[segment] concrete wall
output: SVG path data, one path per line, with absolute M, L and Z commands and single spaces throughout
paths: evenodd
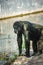
M 18 52 L 17 40 L 17 36 L 14 32 L 13 27 L 13 23 L 18 20 L 23 20 L 21 21 L 26 20 L 27 20 L 31 22 L 37 24 L 41 24 L 39 25 L 43 26 L 43 14 L 41 13 L 39 14 L 27 16 L 22 17 L 14 18 L 3 20 L 0 21 L 0 52 L 4 51 L 2 52 L 7 51 L 9 52 L 10 50 L 11 52 L 15 51 L 13 52 L 17 51 Z

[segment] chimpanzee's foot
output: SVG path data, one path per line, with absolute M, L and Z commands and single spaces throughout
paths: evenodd
M 30 52 L 25 52 L 25 55 L 24 56 L 28 57 L 32 57 L 30 55 Z
M 30 57 L 30 54 L 27 54 L 24 56 L 29 57 Z
M 37 53 L 35 51 L 32 55 L 32 56 L 36 56 Z
M 25 55 L 23 56 L 30 57 L 30 55 L 29 55 Z
M 18 55 L 21 56 L 21 54 Z
M 41 50 L 34 55 L 36 56 L 41 55 L 42 54 L 42 50 Z
M 39 53 L 42 54 L 42 50 L 39 50 Z
M 26 55 L 26 57 L 32 57 L 30 55 Z
M 21 56 L 21 54 L 18 55 Z
M 37 56 L 38 56 L 42 54 L 42 53 L 39 52 L 34 55 Z

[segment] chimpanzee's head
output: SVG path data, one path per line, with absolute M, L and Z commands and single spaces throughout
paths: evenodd
M 16 21 L 13 25 L 14 31 L 17 35 L 18 33 L 19 32 L 20 32 L 22 28 L 22 26 L 20 22 L 18 21 Z

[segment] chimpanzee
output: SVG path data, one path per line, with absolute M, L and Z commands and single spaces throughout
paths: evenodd
M 19 54 L 21 54 L 22 50 L 22 33 L 24 35 L 25 43 L 26 51 L 26 55 L 27 57 L 30 56 L 30 40 L 34 41 L 33 42 L 32 44 L 34 53 L 33 54 L 34 56 L 37 52 L 37 43 L 41 35 L 39 30 L 35 28 L 32 24 L 33 23 L 31 23 L 28 21 L 17 21 L 13 24 L 14 30 L 15 32 L 16 30 L 18 44 L 19 50 Z

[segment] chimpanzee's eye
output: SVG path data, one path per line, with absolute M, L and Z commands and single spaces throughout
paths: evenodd
M 15 30 L 17 27 L 18 26 L 15 26 Z

